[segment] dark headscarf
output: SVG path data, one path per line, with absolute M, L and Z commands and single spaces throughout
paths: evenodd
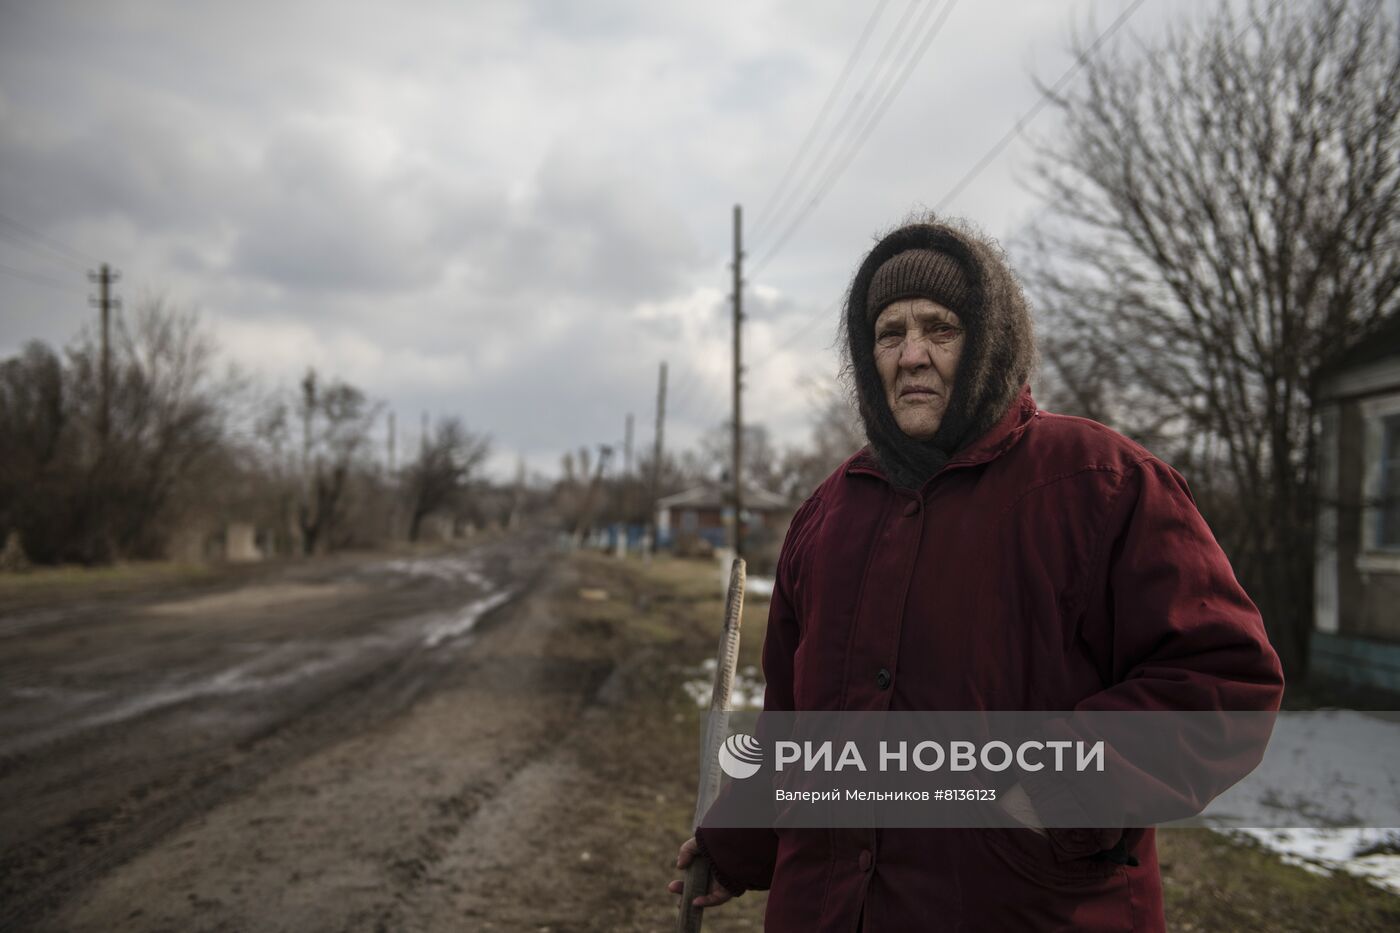
M 849 366 L 865 431 L 874 453 L 891 480 L 903 487 L 918 488 L 938 471 L 954 453 L 972 443 L 1000 420 L 1030 376 L 1035 354 L 1029 307 L 1020 285 L 996 242 L 960 222 L 929 217 L 897 228 L 880 239 L 860 264 L 849 289 L 843 322 Z M 927 252 L 951 259 L 961 274 L 956 308 L 966 334 L 952 392 L 937 433 L 929 440 L 912 439 L 899 428 L 888 405 L 883 384 L 875 365 L 873 323 L 879 309 L 870 307 L 871 285 L 882 266 L 894 259 L 876 290 L 876 300 L 889 304 L 891 291 L 884 284 L 893 268 L 906 277 L 909 269 L 926 266 L 942 272 L 947 263 L 928 263 Z M 918 264 L 900 254 L 922 250 Z M 909 297 L 922 293 L 915 287 L 899 297 Z

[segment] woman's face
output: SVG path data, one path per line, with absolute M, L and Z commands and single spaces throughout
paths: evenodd
M 886 395 L 887 403 L 900 429 L 909 437 L 920 440 L 930 440 L 937 431 L 947 407 L 964 343 L 964 333 L 957 313 L 928 298 L 910 298 L 893 302 L 881 311 L 875 322 L 875 361 Z

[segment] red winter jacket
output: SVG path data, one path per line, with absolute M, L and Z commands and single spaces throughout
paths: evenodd
M 1243 591 L 1179 474 L 1141 447 L 1098 423 L 1039 411 L 1027 386 L 997 425 L 955 457 L 917 492 L 892 486 L 867 448 L 845 461 L 797 511 L 780 554 L 763 655 L 768 710 L 1277 710 L 1282 694 L 1281 670 L 1256 608 Z M 720 881 L 732 890 L 771 888 L 764 929 L 774 932 L 855 931 L 860 917 L 866 931 L 1165 930 L 1153 829 L 1025 831 L 1002 829 L 773 830 L 705 828 L 696 834 Z M 1136 866 L 1093 856 L 1120 843 Z M 1222 775 L 1216 794 L 1242 775 Z

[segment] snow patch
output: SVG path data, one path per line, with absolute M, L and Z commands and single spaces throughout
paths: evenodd
M 1255 772 L 1214 800 L 1204 814 L 1204 823 L 1228 836 L 1250 839 L 1280 855 L 1283 861 L 1323 875 L 1339 871 L 1366 878 L 1386 890 L 1400 894 L 1400 828 L 1389 827 L 1400 799 L 1400 776 L 1395 765 L 1400 742 L 1400 724 L 1393 714 L 1330 710 L 1304 713 L 1286 712 L 1279 715 L 1263 761 Z
M 484 576 L 475 561 L 458 556 L 445 556 L 441 557 L 396 559 L 374 565 L 370 571 L 407 576 L 413 578 L 432 579 L 455 584 L 466 584 L 486 588 L 489 582 Z
M 764 684 L 760 681 L 757 668 L 751 664 L 735 671 L 729 708 L 733 710 L 762 710 L 764 694 Z M 715 659 L 709 658 L 697 669 L 693 669 L 690 677 L 681 684 L 684 690 L 700 708 L 709 708 L 717 664 Z

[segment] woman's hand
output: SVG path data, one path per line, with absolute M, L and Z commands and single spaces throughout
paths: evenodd
M 733 895 L 712 877 L 710 889 L 707 894 L 696 897 L 693 903 L 695 907 L 708 908 L 718 906 L 732 899 Z M 698 843 L 692 836 L 681 845 L 676 863 L 676 869 L 685 870 L 698 854 Z M 683 893 L 684 884 L 683 880 L 674 880 L 667 885 L 670 893 L 679 895 Z

